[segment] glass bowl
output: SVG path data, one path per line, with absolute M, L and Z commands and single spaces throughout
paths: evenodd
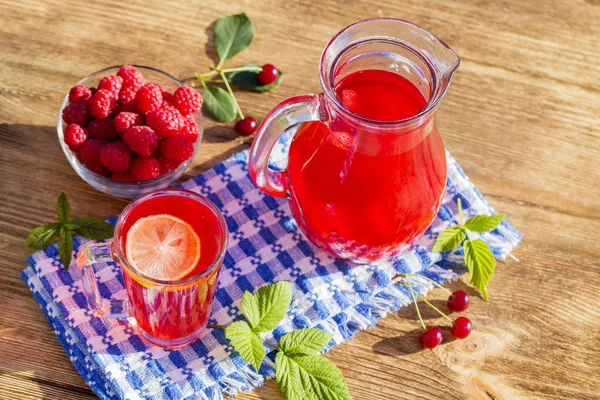
M 113 196 L 124 198 L 136 198 L 146 193 L 167 187 L 179 178 L 187 168 L 199 147 L 202 138 L 203 128 L 203 122 L 201 110 L 194 115 L 199 128 L 199 135 L 194 147 L 194 153 L 191 158 L 182 163 L 175 169 L 154 179 L 138 182 L 125 182 L 113 180 L 92 171 L 82 164 L 66 144 L 64 140 L 64 130 L 66 126 L 62 119 L 62 111 L 69 103 L 67 94 L 62 103 L 57 119 L 57 130 L 59 142 L 68 161 L 77 174 L 85 181 L 97 190 Z M 158 84 L 164 89 L 172 93 L 183 83 L 169 74 L 160 70 L 151 67 L 134 65 L 143 75 L 145 83 L 154 82 Z M 106 76 L 115 75 L 121 66 L 113 66 L 94 72 L 81 80 L 76 84 L 91 87 L 96 87 L 101 79 Z

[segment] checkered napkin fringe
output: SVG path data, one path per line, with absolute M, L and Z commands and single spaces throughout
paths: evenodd
M 329 347 L 352 338 L 357 331 L 375 325 L 379 318 L 410 303 L 410 295 L 403 286 L 391 283 L 390 277 L 398 273 L 421 273 L 440 283 L 455 279 L 465 270 L 456 264 L 460 257 L 429 252 L 436 235 L 450 224 L 456 223 L 456 199 L 461 198 L 466 216 L 494 212 L 454 159 L 448 154 L 448 180 L 442 206 L 434 222 L 425 234 L 404 253 L 391 260 L 359 266 L 331 258 L 311 245 L 299 230 L 289 211 L 286 201 L 263 195 L 252 182 L 248 173 L 246 150 L 180 186 L 203 194 L 216 204 L 225 216 L 230 233 L 230 243 L 220 276 L 210 322 L 225 325 L 240 317 L 240 298 L 245 289 L 253 292 L 261 286 L 281 280 L 290 280 L 294 285 L 294 300 L 288 315 L 267 339 L 276 339 L 296 328 L 315 327 L 331 332 L 334 337 Z M 76 369 L 101 399 L 219 399 L 262 385 L 264 378 L 274 376 L 273 354 L 269 354 L 258 374 L 241 358 L 227 341 L 222 330 L 214 329 L 185 349 L 171 351 L 147 344 L 127 323 L 93 316 L 88 310 L 77 268 L 60 268 L 56 245 L 30 256 L 22 275 Z M 503 258 L 520 242 L 521 234 L 504 220 L 496 230 L 480 235 L 490 245 L 496 257 Z M 97 264 L 96 274 L 103 297 L 126 297 L 119 268 L 113 263 Z M 421 295 L 433 287 L 424 280 L 415 280 L 415 287 Z M 275 161 L 284 159 L 285 145 L 275 151 Z M 77 237 L 74 246 L 75 252 L 87 240 Z

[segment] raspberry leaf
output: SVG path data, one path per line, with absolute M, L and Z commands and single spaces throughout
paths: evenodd
M 497 227 L 504 217 L 504 214 L 497 214 L 492 216 L 482 215 L 478 215 L 471 218 L 465 222 L 464 226 L 468 229 L 475 232 L 486 232 L 492 230 Z
M 341 372 L 331 361 L 319 355 L 303 355 L 279 351 L 276 356 L 275 362 L 276 370 L 276 380 L 279 387 L 284 396 L 289 400 L 351 400 L 350 394 Z
M 280 70 L 278 76 L 274 83 L 264 85 L 259 81 L 258 76 L 259 72 L 247 70 L 248 71 L 238 71 L 229 73 L 228 78 L 232 84 L 240 88 L 257 92 L 266 92 L 274 89 L 280 86 L 283 74 Z M 251 64 L 246 64 L 241 67 L 251 67 L 260 68 L 261 66 L 257 64 L 249 63 Z
M 203 91 L 204 102 L 203 107 L 214 119 L 220 122 L 229 122 L 234 120 L 236 116 L 236 108 L 232 97 L 227 91 L 217 86 L 206 86 Z
M 250 292 L 249 291 L 245 291 L 242 297 L 242 311 L 245 317 L 251 326 L 255 326 L 259 323 L 260 317 L 260 312 L 257 297 Z
M 439 234 L 434 244 L 432 251 L 437 252 L 446 252 L 451 250 L 455 248 L 464 240 L 466 236 L 465 229 L 461 226 L 453 226 L 448 228 L 447 228 Z
M 332 339 L 333 335 L 320 329 L 312 328 L 303 328 L 285 334 L 279 341 L 279 348 L 287 353 L 296 353 L 306 355 L 318 355 L 320 352 L 329 342 Z
M 465 262 L 471 274 L 470 283 L 476 288 L 481 291 L 485 299 L 488 300 L 487 285 L 493 276 L 495 268 L 495 257 L 487 244 L 482 239 L 477 239 L 475 240 L 467 240 L 464 244 L 464 254 Z
M 92 240 L 103 240 L 113 237 L 114 231 L 114 226 L 109 223 L 97 218 L 82 217 L 71 220 L 67 223 L 74 233 Z
M 257 373 L 266 354 L 266 350 L 263 344 L 262 338 L 255 332 L 251 328 L 249 324 L 245 321 L 236 321 L 225 328 L 225 334 L 237 352 L 241 355 L 243 359 L 254 367 Z
M 59 234 L 62 224 L 63 223 L 52 223 L 39 227 L 35 228 L 30 232 L 26 238 L 26 246 L 33 250 L 40 250 L 48 246 L 53 243 Z
M 253 332 L 267 332 L 275 329 L 288 310 L 292 300 L 292 289 L 290 281 L 280 281 L 273 284 L 264 286 L 259 289 L 256 294 L 252 295 L 255 299 L 251 302 L 258 304 L 258 317 L 252 325 Z
M 220 58 L 220 66 L 226 60 L 232 57 L 248 47 L 252 41 L 254 36 L 254 28 L 250 20 L 245 13 L 233 15 L 217 20 L 213 34 L 215 47 Z
M 56 206 L 56 213 L 58 218 L 60 222 L 65 223 L 70 219 L 71 208 L 69 203 L 64 192 L 61 192 L 58 198 Z
M 60 260 L 62 264 L 65 268 L 69 267 L 71 261 L 73 248 L 73 243 L 71 235 L 68 229 L 64 225 L 60 231 L 60 240 L 58 248 L 58 252 Z

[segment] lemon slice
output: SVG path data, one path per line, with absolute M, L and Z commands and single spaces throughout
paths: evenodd
M 194 269 L 200 259 L 200 241 L 198 236 L 191 226 L 183 220 L 167 214 L 160 214 L 139 219 L 129 230 L 126 240 L 126 253 L 128 262 L 135 268 L 151 278 L 163 280 L 178 280 L 183 278 Z

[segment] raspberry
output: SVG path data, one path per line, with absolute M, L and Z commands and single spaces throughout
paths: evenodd
M 188 86 L 181 86 L 176 90 L 174 94 L 175 102 L 175 107 L 180 111 L 182 115 L 187 115 L 193 113 L 198 112 L 203 103 L 203 100 L 199 93 L 194 89 Z
M 136 95 L 139 89 L 139 87 L 131 86 L 123 86 L 120 91 L 118 95 L 118 100 L 123 103 L 128 102 L 135 100 Z
M 137 181 L 130 172 L 121 172 L 119 173 L 112 173 L 109 177 L 113 180 L 124 182 L 135 182 Z
M 161 153 L 168 159 L 173 161 L 182 162 L 192 157 L 194 151 L 194 147 L 185 137 L 177 135 L 179 136 L 170 136 L 163 140 L 160 146 Z
M 149 156 L 156 150 L 158 142 L 158 137 L 152 129 L 147 126 L 133 126 L 127 130 L 123 136 L 125 142 L 131 150 L 141 156 Z
M 64 140 L 71 150 L 75 151 L 81 147 L 88 138 L 88 133 L 85 129 L 80 126 L 76 124 L 71 124 L 66 127 L 64 134 Z
M 142 74 L 134 67 L 130 65 L 124 65 L 119 68 L 117 75 L 123 79 L 123 87 L 134 87 L 139 88 L 143 85 L 144 79 Z
M 163 104 L 166 103 L 170 105 L 175 106 L 175 99 L 174 95 L 169 92 L 165 90 L 164 89 L 161 93 L 163 98 Z
M 103 176 L 107 177 L 110 173 L 106 168 L 100 165 L 91 165 L 86 167 L 88 168 L 88 169 L 97 174 Z
M 140 181 L 144 181 L 156 178 L 160 175 L 160 167 L 159 163 L 156 158 L 152 157 L 137 157 L 133 162 L 131 168 L 131 173 L 136 180 Z
M 95 139 L 89 139 L 80 147 L 79 152 L 79 156 L 80 160 L 85 166 L 89 168 L 94 165 L 101 165 L 100 154 L 102 148 L 106 145 L 106 141 Z
M 194 143 L 197 141 L 199 134 L 198 124 L 195 122 L 194 114 L 190 114 L 185 117 L 185 122 L 179 134 L 185 138 L 192 143 Z
M 146 122 L 156 133 L 160 138 L 164 138 L 178 134 L 180 129 L 185 125 L 185 121 L 177 109 L 166 104 L 158 110 L 151 112 L 147 114 Z
M 90 116 L 85 103 L 74 103 L 70 104 L 63 109 L 62 116 L 63 119 L 66 124 L 75 124 L 79 125 L 83 127 L 87 126 L 87 123 L 90 117 Z
M 94 118 L 98 119 L 102 119 L 107 117 L 113 113 L 117 108 L 116 99 L 115 95 L 111 92 L 105 89 L 98 89 L 96 93 L 93 94 L 89 102 L 88 107 L 91 114 Z
M 140 111 L 144 114 L 159 109 L 163 101 L 160 86 L 154 83 L 150 83 L 141 87 L 138 91 L 136 95 L 137 104 Z
M 87 127 L 89 134 L 91 138 L 99 139 L 108 141 L 114 139 L 116 136 L 113 120 L 111 117 L 108 118 L 92 120 Z
M 102 89 L 110 91 L 116 98 L 121 90 L 123 84 L 123 78 L 116 76 L 106 76 L 101 79 L 98 85 L 98 89 Z
M 119 141 L 105 144 L 100 153 L 100 158 L 102 165 L 112 172 L 125 172 L 130 168 L 132 159 L 130 150 L 125 143 Z
M 139 113 L 139 110 L 137 105 L 137 101 L 134 99 L 129 101 L 121 103 L 118 108 L 120 112 L 126 112 Z
M 159 163 L 160 167 L 160 175 L 164 175 L 172 171 L 177 168 L 180 164 L 179 162 L 167 159 L 163 155 L 158 152 L 157 151 L 156 157 Z
M 90 89 L 82 85 L 76 85 L 70 90 L 69 95 L 69 102 L 74 103 L 80 103 L 78 102 L 84 103 L 88 101 L 92 94 Z
M 144 117 L 136 113 L 128 112 L 121 112 L 115 116 L 114 121 L 114 125 L 116 130 L 118 134 L 122 136 L 130 127 L 135 126 L 139 126 L 144 124 Z

